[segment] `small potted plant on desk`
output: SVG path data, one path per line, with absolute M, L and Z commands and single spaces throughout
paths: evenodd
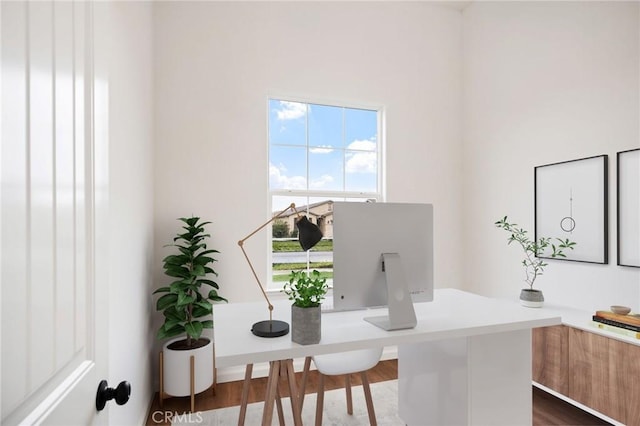
M 174 280 L 170 285 L 155 290 L 153 294 L 164 294 L 156 301 L 156 309 L 164 314 L 164 322 L 157 333 L 157 339 L 164 339 L 180 336 L 164 344 L 160 364 L 160 403 L 165 393 L 171 396 L 191 396 L 191 407 L 194 411 L 194 395 L 211 387 L 214 383 L 214 361 L 212 340 L 202 336 L 203 329 L 213 329 L 212 310 L 212 301 L 227 301 L 216 292 L 219 288 L 218 284 L 207 276 L 217 274 L 209 265 L 216 261 L 210 256 L 219 251 L 207 248 L 206 240 L 210 235 L 204 233 L 204 226 L 211 222 L 200 222 L 200 217 L 179 218 L 184 224 L 184 231 L 173 238 L 174 244 L 167 245 L 178 249 L 178 253 L 164 257 L 163 262 L 164 273 Z
M 321 304 L 327 294 L 328 286 L 326 283 L 326 278 L 322 277 L 319 271 L 314 270 L 309 274 L 305 271 L 292 271 L 289 280 L 283 287 L 283 291 L 293 303 L 292 308 L 292 341 L 304 345 L 320 343 L 321 335 Z
M 530 240 L 525 230 L 521 228 L 515 223 L 509 223 L 506 215 L 504 218 L 494 223 L 497 227 L 503 229 L 509 233 L 508 243 L 517 242 L 524 251 L 525 257 L 522 263 L 525 269 L 525 281 L 529 286 L 529 288 L 522 288 L 520 295 L 520 301 L 523 306 L 530 307 L 542 307 L 544 300 L 543 294 L 541 290 L 533 289 L 534 282 L 538 276 L 543 274 L 544 268 L 549 265 L 540 257 L 550 245 L 552 250 L 550 254 L 551 258 L 565 258 L 564 250 L 573 249 L 576 243 L 566 239 L 555 238 L 557 245 L 551 243 L 552 239 L 547 237 L 542 237 L 535 241 Z

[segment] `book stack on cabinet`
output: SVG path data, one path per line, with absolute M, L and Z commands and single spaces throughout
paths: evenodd
M 640 339 L 640 314 L 631 314 L 623 315 L 608 311 L 598 310 L 592 318 L 592 325 L 600 329 L 631 337 L 638 339 Z

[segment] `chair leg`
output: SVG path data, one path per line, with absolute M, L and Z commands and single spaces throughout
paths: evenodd
M 365 398 L 369 417 L 370 425 L 373 426 L 377 426 L 377 423 L 372 399 L 371 392 L 367 375 L 365 370 L 361 374 L 362 381 Z
M 353 407 L 352 398 L 351 385 L 350 374 L 346 374 L 345 377 L 345 389 L 346 393 L 347 411 L 348 414 L 351 415 L 353 414 Z
M 315 426 L 321 426 L 322 424 L 323 411 L 324 393 L 324 375 L 318 372 L 318 376 L 319 378 L 318 383 L 317 400 L 316 407 Z

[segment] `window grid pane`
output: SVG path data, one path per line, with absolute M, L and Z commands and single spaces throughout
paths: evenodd
M 293 269 L 319 269 L 328 279 L 327 283 L 332 284 L 333 201 L 380 201 L 380 153 L 378 141 L 378 111 L 337 106 L 269 99 L 269 176 L 272 214 L 276 215 L 293 202 L 300 214 L 304 214 L 323 231 L 324 239 L 308 252 L 303 252 L 297 241 L 296 214 L 291 210 L 272 223 L 271 279 L 267 280 L 269 290 L 280 289 Z M 299 140 L 304 131 L 304 141 Z

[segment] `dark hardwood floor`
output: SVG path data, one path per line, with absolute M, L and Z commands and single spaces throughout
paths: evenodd
M 533 392 L 533 426 L 563 425 L 606 425 L 610 424 L 534 387 Z M 195 404 L 197 412 L 232 406 L 239 405 L 242 386 L 242 381 L 219 383 L 215 388 L 215 394 L 210 390 L 196 396 Z M 146 426 L 170 425 L 170 414 L 175 412 L 182 414 L 189 410 L 190 401 L 189 397 L 179 398 L 169 398 L 164 401 L 163 408 L 160 408 L 157 393 L 146 421 Z M 369 379 L 373 383 L 397 378 L 397 360 L 381 361 L 369 374 Z M 249 403 L 260 401 L 265 392 L 266 384 L 266 378 L 252 379 L 252 384 L 249 394 Z M 341 388 L 344 382 L 341 377 L 328 377 L 325 382 L 325 390 Z M 306 393 L 315 393 L 317 386 L 317 375 L 315 371 L 311 371 L 309 375 Z M 352 375 L 352 382 L 355 387 L 361 384 L 358 375 Z M 288 396 L 288 388 L 284 383 L 280 387 L 283 396 Z M 301 373 L 296 373 L 296 378 L 301 382 Z
M 554 396 L 533 386 L 533 426 L 554 425 L 586 425 L 590 426 L 603 425 L 609 425 L 611 424 L 582 410 Z

